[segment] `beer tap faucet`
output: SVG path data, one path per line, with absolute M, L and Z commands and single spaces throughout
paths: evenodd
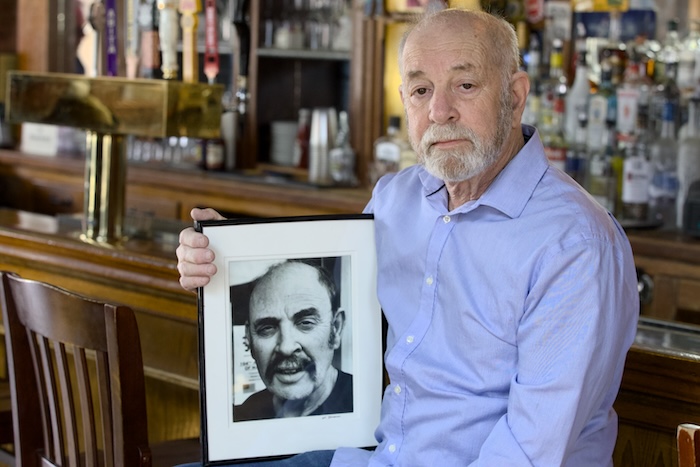
M 242 124 L 240 117 L 246 114 L 247 105 L 249 97 L 247 81 L 250 45 L 250 30 L 246 18 L 248 0 L 237 0 L 235 7 L 233 19 L 233 23 L 237 32 L 239 41 L 239 72 L 237 80 L 236 93 L 237 108 L 239 120 Z

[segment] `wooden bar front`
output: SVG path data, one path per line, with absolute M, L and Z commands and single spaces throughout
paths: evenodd
M 127 244 L 125 249 L 111 249 L 82 242 L 76 236 L 80 233 L 74 229 L 75 222 L 68 220 L 68 230 L 63 230 L 57 218 L 0 208 L 0 269 L 16 272 L 24 277 L 45 281 L 94 298 L 126 304 L 134 308 L 140 328 L 146 379 L 150 439 L 154 442 L 163 440 L 199 436 L 197 318 L 196 295 L 179 287 L 173 243 L 159 243 L 135 241 Z

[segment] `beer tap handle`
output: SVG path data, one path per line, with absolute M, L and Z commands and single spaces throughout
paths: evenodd
M 176 0 L 158 0 L 159 20 L 159 37 L 161 49 L 162 61 L 161 67 L 164 79 L 177 79 L 179 67 L 177 60 L 177 43 L 179 31 L 179 27 L 178 14 Z
M 214 84 L 217 76 L 220 70 L 219 62 L 218 39 L 218 23 L 216 7 L 216 0 L 206 0 L 205 7 L 205 50 L 203 71 L 208 80 L 209 84 Z
M 138 76 L 139 59 L 140 35 L 139 26 L 137 20 L 140 0 L 127 0 L 126 5 L 126 25 L 127 29 L 125 37 L 125 54 L 126 76 L 133 79 Z
M 198 69 L 197 33 L 198 21 L 198 14 L 201 10 L 201 5 L 199 0 L 180 0 L 179 5 L 179 10 L 181 14 L 180 24 L 182 28 L 183 36 L 182 40 L 183 58 L 183 69 L 182 73 L 184 82 L 199 82 Z
M 246 19 L 246 15 L 248 8 L 248 4 L 247 0 L 237 0 L 234 12 L 233 22 L 237 32 L 239 40 L 239 74 L 237 82 L 237 89 L 236 93 L 238 104 L 238 111 L 239 115 L 245 115 L 248 97 L 247 84 L 248 69 L 250 48 L 250 29 Z
M 88 21 L 95 32 L 95 39 L 93 47 L 93 61 L 92 66 L 87 75 L 94 77 L 102 75 L 103 63 L 103 59 L 105 24 L 105 6 L 103 0 L 95 0 L 91 5 L 89 11 Z
M 117 26 L 118 22 L 116 0 L 105 0 L 105 34 L 104 34 L 106 45 L 106 60 L 107 76 L 119 76 L 118 43 L 118 37 Z

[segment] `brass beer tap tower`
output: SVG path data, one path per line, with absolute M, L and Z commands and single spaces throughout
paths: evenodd
M 84 215 L 81 239 L 106 246 L 118 246 L 124 239 L 125 192 L 127 163 L 126 152 L 126 135 L 157 138 L 180 136 L 203 139 L 219 138 L 223 86 L 167 80 L 131 79 L 116 77 L 89 77 L 72 74 L 19 72 L 13 71 L 8 74 L 6 117 L 8 122 L 15 123 L 31 122 L 80 128 L 87 131 L 87 153 L 85 167 Z

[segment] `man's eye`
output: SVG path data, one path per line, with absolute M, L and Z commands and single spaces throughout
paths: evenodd
M 309 319 L 305 319 L 297 322 L 297 326 L 300 330 L 307 331 L 313 330 L 317 325 L 318 324 L 317 320 Z
M 428 92 L 427 88 L 419 88 L 414 91 L 414 94 L 423 95 L 424 95 Z
M 270 337 L 274 335 L 277 329 L 273 326 L 260 326 L 255 329 L 256 336 L 257 335 L 261 337 Z
M 468 90 L 473 88 L 473 85 L 470 83 L 464 83 L 461 85 L 463 89 Z

